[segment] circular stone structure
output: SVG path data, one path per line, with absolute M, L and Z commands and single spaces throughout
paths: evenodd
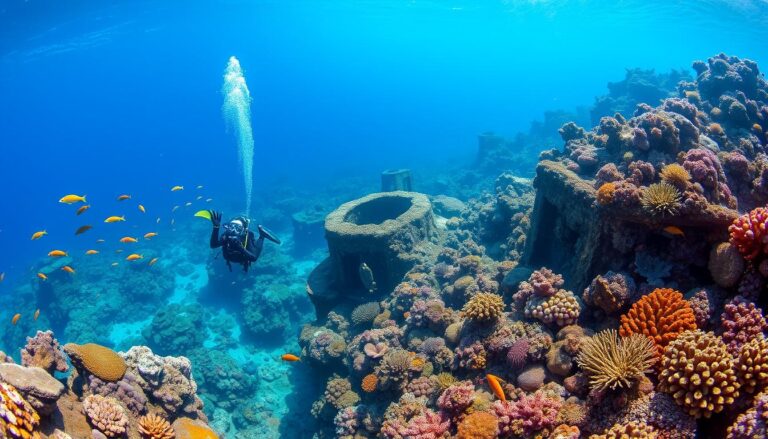
M 426 195 L 414 192 L 395 191 L 374 193 L 343 204 L 327 216 L 325 222 L 325 233 L 330 256 L 316 270 L 310 278 L 309 286 L 314 294 L 363 298 L 369 298 L 376 293 L 389 293 L 402 279 L 405 273 L 416 263 L 412 251 L 419 243 L 429 240 L 436 232 L 431 203 Z M 312 278 L 323 278 L 322 281 L 313 282 Z

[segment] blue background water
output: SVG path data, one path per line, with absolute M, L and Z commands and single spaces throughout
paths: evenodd
M 768 6 L 765 2 L 573 1 L 138 1 L 117 2 L 5 0 L 0 5 L 0 181 L 2 192 L 0 223 L 0 270 L 8 273 L 0 292 L 7 294 L 15 279 L 23 278 L 32 260 L 47 253 L 52 246 L 86 248 L 71 234 L 80 223 L 57 200 L 66 193 L 84 193 L 100 207 L 97 216 L 118 214 L 137 215 L 136 206 L 105 204 L 121 193 L 129 193 L 146 205 L 164 212 L 190 197 L 168 191 L 172 185 L 206 185 L 206 197 L 215 194 L 215 204 L 235 209 L 243 204 L 234 139 L 225 132 L 220 110 L 222 73 L 230 54 L 240 58 L 253 96 L 252 115 L 257 152 L 256 187 L 269 192 L 276 184 L 319 188 L 340 175 L 369 175 L 374 182 L 380 169 L 398 166 L 425 167 L 469 159 L 474 152 L 475 136 L 486 129 L 509 135 L 524 129 L 545 110 L 589 105 L 610 80 L 621 80 L 625 68 L 682 68 L 721 51 L 753 59 L 768 66 Z M 30 234 L 46 228 L 57 240 L 29 243 Z

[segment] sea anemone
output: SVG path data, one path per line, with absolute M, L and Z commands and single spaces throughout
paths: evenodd
M 691 177 L 687 170 L 682 166 L 676 163 L 672 163 L 663 167 L 660 172 L 660 176 L 663 181 L 672 185 L 683 190 L 687 186 L 690 181 Z
M 589 375 L 591 387 L 595 390 L 602 391 L 607 389 L 628 388 L 640 380 L 655 362 L 655 349 L 651 339 L 639 334 L 633 334 L 625 338 L 620 338 L 615 330 L 611 329 L 600 332 L 590 338 L 582 347 L 577 359 L 579 366 Z
M 680 193 L 677 188 L 666 182 L 652 184 L 643 190 L 641 199 L 641 203 L 644 209 L 655 216 L 675 215 L 678 210 L 680 202 Z

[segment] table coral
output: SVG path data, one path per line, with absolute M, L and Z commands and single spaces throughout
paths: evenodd
M 696 329 L 695 322 L 695 316 L 690 306 L 681 293 L 671 289 L 659 288 L 644 296 L 634 303 L 628 312 L 621 316 L 621 325 L 618 333 L 623 337 L 627 337 L 633 334 L 641 334 L 651 338 L 657 350 L 657 356 L 661 356 L 666 345 L 677 337 L 681 332 L 692 329 Z
M 64 346 L 64 350 L 70 358 L 75 366 L 105 381 L 112 382 L 120 380 L 123 376 L 127 368 L 126 363 L 117 353 L 106 347 L 92 343 L 81 345 L 70 343 Z
M 729 354 L 724 342 L 712 333 L 696 330 L 684 332 L 667 346 L 662 357 L 659 389 L 672 395 L 677 403 L 686 409 L 689 414 L 697 418 L 710 416 L 714 413 L 719 413 L 726 407 L 732 404 L 739 395 L 739 385 L 734 369 L 734 358 Z
M 91 424 L 107 437 L 117 437 L 122 435 L 126 432 L 128 425 L 128 418 L 123 409 L 115 399 L 96 395 L 89 395 L 83 401 L 83 410 Z
M 52 331 L 38 331 L 34 337 L 27 337 L 27 341 L 26 345 L 21 352 L 22 365 L 27 366 L 39 367 L 51 374 L 55 371 L 64 372 L 68 370 L 68 365 L 64 353 L 55 338 Z

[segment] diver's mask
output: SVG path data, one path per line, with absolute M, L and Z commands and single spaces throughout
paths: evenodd
M 240 236 L 244 233 L 245 229 L 245 225 L 242 219 L 235 219 L 224 225 L 225 233 L 236 236 Z

